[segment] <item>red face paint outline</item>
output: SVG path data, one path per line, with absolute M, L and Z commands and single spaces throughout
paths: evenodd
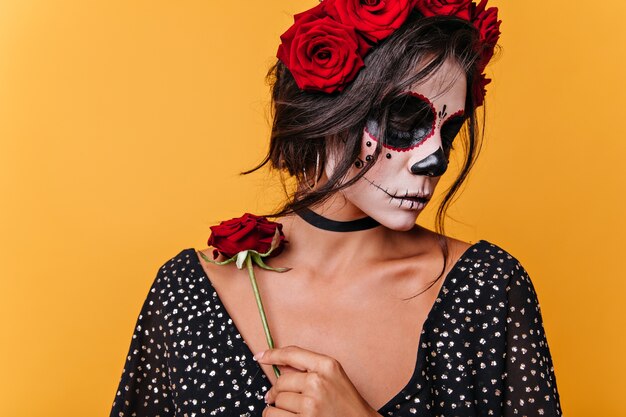
M 463 116 L 465 113 L 466 112 L 462 109 L 461 109 L 456 112 L 452 114 L 447 118 L 443 124 L 447 123 L 448 121 L 454 117 L 459 116 Z
M 428 98 L 421 94 L 411 91 L 406 91 L 406 93 L 410 95 L 418 98 L 429 106 L 429 109 L 434 116 L 433 121 L 427 136 L 423 138 L 420 142 L 410 147 L 406 148 L 400 148 L 392 146 L 387 144 L 383 144 L 384 148 L 392 150 L 399 152 L 406 152 L 419 147 L 425 143 L 428 139 L 434 135 L 436 127 L 437 119 L 437 114 L 435 108 L 433 104 Z M 367 128 L 367 124 L 364 129 L 368 134 L 374 141 L 378 142 L 380 140 Z
M 441 123 L 440 128 L 442 143 L 445 151 L 447 147 L 452 148 L 452 144 L 454 140 L 458 134 L 460 130 L 465 123 L 467 119 L 464 117 L 465 113 L 464 109 L 460 109 L 454 113 L 449 116 L 445 121 Z M 443 136 L 443 130 L 450 121 L 454 120 L 459 117 L 463 117 L 463 120 L 460 125 L 459 128 L 451 139 L 450 143 L 446 143 L 450 139 Z

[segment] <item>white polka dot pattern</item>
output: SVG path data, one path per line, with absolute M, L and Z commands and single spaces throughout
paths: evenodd
M 507 416 L 562 416 L 553 364 L 544 330 L 538 299 L 527 272 L 516 258 L 498 246 L 485 240 L 480 240 L 467 249 L 448 274 L 422 329 L 414 372 L 407 385 L 377 412 L 384 416 Z M 203 270 L 194 248 L 184 250 L 160 267 L 139 315 L 112 408 L 110 417 L 223 416 L 260 416 L 265 406 L 263 396 L 270 387 L 269 380 L 257 362 L 252 361 L 252 354 Z

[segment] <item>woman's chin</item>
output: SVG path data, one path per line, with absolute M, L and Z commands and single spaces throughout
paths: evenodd
M 383 215 L 374 218 L 382 225 L 390 229 L 397 231 L 409 231 L 415 226 L 417 217 L 419 213 L 414 211 L 396 211 L 396 212 Z

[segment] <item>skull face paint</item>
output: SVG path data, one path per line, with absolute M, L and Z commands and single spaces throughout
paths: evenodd
M 467 88 L 464 71 L 453 59 L 449 59 L 429 78 L 414 86 L 395 102 L 390 105 L 384 140 L 379 139 L 380 130 L 376 120 L 367 120 L 364 126 L 360 153 L 352 169 L 354 175 L 368 164 L 373 164 L 361 179 L 341 192 L 356 217 L 363 213 L 375 219 L 380 223 L 395 230 L 409 230 L 414 227 L 417 216 L 426 206 L 447 166 L 452 144 L 467 118 L 464 113 Z M 377 141 L 383 148 L 377 159 L 372 158 Z M 326 176 L 332 175 L 333 163 L 326 166 Z
M 420 94 L 409 90 L 405 95 L 391 104 L 389 111 L 389 118 L 386 133 L 385 147 L 392 150 L 399 151 L 408 151 L 420 145 L 427 139 L 432 136 L 435 130 L 436 115 L 434 106 L 427 98 Z M 374 140 L 379 141 L 380 128 L 377 120 L 371 118 L 366 123 L 366 131 L 371 135 Z
M 383 144 L 386 149 L 402 152 L 406 152 L 418 147 L 435 134 L 436 126 L 436 121 L 439 121 L 442 147 L 415 164 L 412 168 L 412 173 L 433 176 L 441 176 L 447 170 L 448 156 L 454 139 L 457 135 L 465 121 L 464 110 L 461 109 L 451 115 L 442 123 L 440 122 L 448 116 L 446 103 L 440 111 L 436 113 L 434 104 L 426 97 L 414 91 L 408 91 L 405 95 L 391 104 L 389 110 L 388 123 Z M 365 131 L 375 141 L 379 141 L 381 130 L 378 121 L 374 118 L 369 118 L 366 123 Z M 387 152 L 387 158 L 392 157 Z
M 457 136 L 466 120 L 466 118 L 463 110 L 459 110 L 450 116 L 441 126 L 441 130 L 442 146 L 445 148 L 443 149 L 448 151 L 453 148 L 453 142 L 456 137 Z M 444 105 L 444 112 L 443 117 L 445 117 L 445 111 L 446 105 Z

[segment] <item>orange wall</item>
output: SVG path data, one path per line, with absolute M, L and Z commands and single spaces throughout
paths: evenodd
M 269 95 L 263 76 L 274 58 L 279 36 L 291 23 L 293 14 L 317 4 L 317 0 L 237 1 L 69 1 L 5 0 L 0 3 L 0 311 L 2 325 L 0 396 L 4 417 L 108 415 L 139 309 L 159 266 L 185 247 L 204 248 L 212 223 L 244 213 L 270 209 L 281 198 L 278 182 L 263 172 L 240 178 L 237 173 L 261 161 L 267 146 L 268 128 L 265 116 Z M 529 272 L 538 291 L 566 416 L 626 416 L 626 404 L 617 400 L 625 389 L 625 280 L 622 238 L 626 233 L 624 194 L 626 137 L 623 115 L 626 84 L 623 77 L 626 60 L 626 1 L 607 0 L 600 5 L 555 0 L 539 3 L 493 0 L 503 20 L 500 58 L 488 68 L 494 80 L 488 89 L 488 130 L 482 157 L 451 213 L 447 233 L 466 240 L 488 239 L 518 256 Z M 432 209 L 418 221 L 431 228 Z

